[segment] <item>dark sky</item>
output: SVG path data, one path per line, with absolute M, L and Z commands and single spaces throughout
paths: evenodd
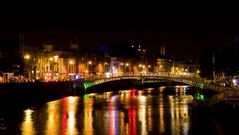
M 162 2 L 147 2 L 123 0 L 116 2 L 111 0 L 79 2 L 66 0 L 68 1 L 46 2 L 42 1 L 24 2 L 15 2 L 11 1 L 1 4 L 0 11 L 1 18 L 0 27 L 0 39 L 16 35 L 20 32 L 24 33 L 26 43 L 36 45 L 44 43 L 51 43 L 65 45 L 69 44 L 70 40 L 77 38 L 82 46 L 93 46 L 125 40 L 136 40 L 140 42 L 142 46 L 151 50 L 159 51 L 159 46 L 164 42 L 166 46 L 166 54 L 180 58 L 194 58 L 199 57 L 201 52 L 206 48 L 213 47 L 219 47 L 232 44 L 234 36 L 238 34 L 239 16 L 236 16 L 236 3 L 221 3 L 185 2 L 181 1 L 176 3 Z

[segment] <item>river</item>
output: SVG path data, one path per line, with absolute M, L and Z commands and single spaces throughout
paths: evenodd
M 192 112 L 192 111 L 188 104 L 189 104 L 195 100 L 194 93 L 190 93 L 187 91 L 192 91 L 197 88 L 192 88 L 184 86 L 178 86 L 174 87 L 169 87 L 149 88 L 142 90 L 132 89 L 115 92 L 94 93 L 79 97 L 80 96 L 71 96 L 30 107 L 22 109 L 17 109 L 13 106 L 1 108 L 0 115 L 0 134 L 13 135 L 184 135 L 205 134 L 226 135 L 239 134 L 239 130 L 237 130 L 237 126 L 231 122 L 223 120 L 216 116 L 210 113 L 204 113 Z

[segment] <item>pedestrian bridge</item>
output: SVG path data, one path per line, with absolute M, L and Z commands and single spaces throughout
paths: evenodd
M 204 80 L 200 78 L 196 78 L 180 77 L 160 76 L 118 76 L 116 77 L 105 78 L 101 78 L 95 79 L 85 80 L 80 83 L 75 83 L 73 86 L 73 88 L 76 84 L 79 88 L 80 87 L 87 93 L 87 89 L 91 88 L 91 87 L 95 86 L 109 82 L 111 82 L 119 80 L 130 80 L 128 79 L 137 80 L 141 85 L 144 84 L 156 83 L 165 82 L 178 82 L 192 86 L 197 87 L 203 90 L 208 90 L 213 91 L 217 93 L 219 93 L 212 97 L 212 102 L 215 103 L 222 101 L 227 101 L 234 100 L 232 101 L 238 100 L 239 102 L 239 89 L 237 89 L 229 87 L 220 86 L 208 83 Z
M 102 78 L 87 80 L 83 81 L 82 84 L 83 88 L 86 90 L 91 87 L 94 86 L 104 83 L 118 80 L 133 79 L 134 79 L 138 80 L 141 84 L 150 83 L 158 83 L 167 81 L 170 82 L 178 82 L 193 86 L 203 89 L 209 89 L 213 87 L 209 84 L 207 84 L 200 79 L 190 78 L 175 77 L 161 76 L 116 76 L 118 77 Z M 223 89 L 218 87 L 217 89 L 213 89 L 213 90 L 217 90 L 219 91 Z

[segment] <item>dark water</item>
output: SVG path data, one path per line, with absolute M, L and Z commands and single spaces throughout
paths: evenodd
M 152 89 L 138 90 L 133 89 L 129 90 L 124 90 L 117 92 L 109 92 L 98 94 L 90 94 L 83 97 L 68 97 L 58 100 L 49 102 L 45 104 L 23 110 L 19 109 L 15 110 L 13 106 L 7 109 L 2 107 L 0 117 L 0 134 L 15 135 L 97 135 L 158 135 L 180 135 L 207 134 L 224 135 L 239 134 L 239 127 L 235 126 L 238 122 L 234 124 L 220 119 L 215 115 L 205 113 L 191 112 L 188 104 L 195 100 L 193 95 L 187 94 L 188 87 L 181 86 L 168 89 L 164 87 L 156 88 Z M 164 92 L 168 90 L 172 92 Z

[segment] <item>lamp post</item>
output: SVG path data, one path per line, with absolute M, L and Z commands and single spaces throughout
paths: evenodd
M 104 64 L 104 70 L 106 74 L 108 72 L 108 68 L 107 67 L 108 63 L 106 61 Z
M 68 69 L 70 80 L 73 80 L 74 74 L 74 64 L 75 64 L 73 60 L 70 60 L 69 63 L 69 71 Z
M 122 62 L 120 65 L 120 71 L 119 75 L 122 76 L 124 75 L 124 65 L 126 65 Z
M 26 65 L 27 78 L 30 79 L 31 79 L 31 71 L 30 62 L 29 64 L 30 58 L 31 58 L 29 54 L 25 54 L 27 55 L 24 55 L 24 58 L 26 63 L 25 67 Z
M 150 71 L 151 65 L 148 65 L 147 72 L 149 76 L 151 72 L 151 69 Z
M 142 64 L 139 64 L 139 70 L 141 76 L 142 74 Z
M 143 75 L 145 75 L 146 74 L 145 65 L 142 66 L 143 70 L 142 73 L 143 71 Z
M 90 66 L 92 63 L 93 62 L 89 61 L 87 63 L 87 68 L 86 73 L 87 71 L 87 76 L 91 74 L 90 70 Z
M 125 74 L 127 74 L 128 70 L 129 63 L 126 63 L 125 66 Z
M 54 59 L 53 72 L 53 76 L 55 80 L 59 80 L 59 67 L 58 63 L 59 65 L 58 60 L 59 56 L 57 55 L 56 55 L 52 58 Z

